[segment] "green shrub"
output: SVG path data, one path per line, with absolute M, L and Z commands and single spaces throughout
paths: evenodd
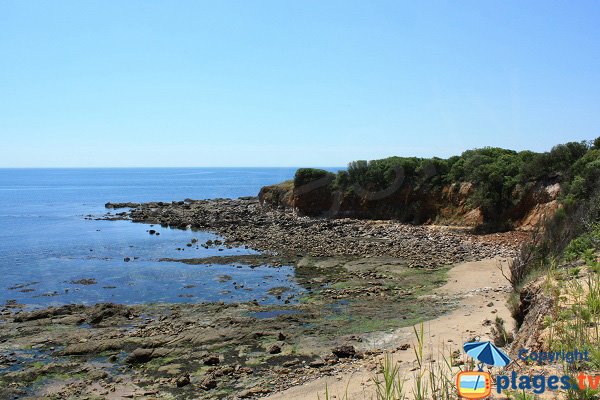
M 333 181 L 335 175 L 332 173 L 321 169 L 309 168 L 301 168 L 296 171 L 294 179 L 294 186 L 299 187 L 324 178 L 328 179 L 329 181 Z
M 600 137 L 593 142 L 571 142 L 554 146 L 549 152 L 539 153 L 528 151 L 520 152 L 494 147 L 467 150 L 460 155 L 444 159 L 439 158 L 391 157 L 372 161 L 360 160 L 349 163 L 347 170 L 333 174 L 320 169 L 304 168 L 297 170 L 294 182 L 296 188 L 326 177 L 331 189 L 338 190 L 350 195 L 392 189 L 391 194 L 408 184 L 413 191 L 423 191 L 438 190 L 448 184 L 467 182 L 473 183 L 474 192 L 470 199 L 472 207 L 480 207 L 486 222 L 492 230 L 510 229 L 509 217 L 505 213 L 519 202 L 526 190 L 519 190 L 536 181 L 560 182 L 562 187 L 562 199 L 565 204 L 573 204 L 590 197 L 600 181 Z
M 594 253 L 600 249 L 600 223 L 595 223 L 588 232 L 572 240 L 564 250 L 564 256 L 565 260 L 570 261 L 581 259 L 592 262 Z

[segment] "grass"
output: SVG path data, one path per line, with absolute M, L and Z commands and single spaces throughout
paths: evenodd
M 522 392 L 507 392 L 507 398 L 510 400 L 536 400 L 536 396 L 530 393 L 525 392 L 525 390 L 520 391 Z
M 574 375 L 581 371 L 594 371 L 600 368 L 600 294 L 600 268 L 597 258 L 597 251 L 600 240 L 600 225 L 595 225 L 590 232 L 575 239 L 568 245 L 564 253 L 563 261 L 570 262 L 582 259 L 586 265 L 567 268 L 560 271 L 555 271 L 554 276 L 547 276 L 547 292 L 553 295 L 556 300 L 553 312 L 545 318 L 544 325 L 548 330 L 548 345 L 552 351 L 571 351 L 575 349 L 582 351 L 588 350 L 589 359 L 564 365 L 565 372 Z M 566 399 L 575 400 L 600 399 L 600 390 L 584 389 L 575 386 L 565 393 Z
M 491 329 L 492 334 L 494 338 L 495 345 L 502 347 L 510 343 L 515 339 L 512 333 L 506 330 L 505 323 L 501 317 L 497 316 L 494 321 L 494 325 Z
M 543 270 L 538 270 L 526 280 L 531 281 L 541 277 L 545 278 L 542 288 L 545 294 L 555 297 L 555 308 L 544 320 L 544 328 L 548 329 L 547 343 L 552 351 L 588 350 L 590 356 L 588 361 L 580 361 L 562 366 L 566 374 L 574 375 L 580 371 L 592 371 L 600 369 L 600 269 L 597 256 L 597 240 L 588 238 L 567 247 L 569 254 L 577 254 L 587 265 L 566 267 L 559 259 L 548 262 Z M 451 351 L 447 356 L 444 349 L 438 352 L 438 360 L 426 359 L 424 351 L 425 345 L 423 323 L 414 328 L 416 342 L 413 346 L 416 366 L 411 375 L 393 361 L 389 354 L 384 357 L 373 380 L 374 384 L 370 398 L 377 400 L 447 400 L 456 398 L 455 378 L 457 369 L 453 364 Z M 600 390 L 586 389 L 582 390 L 575 386 L 562 394 L 566 400 L 583 400 L 600 399 Z M 497 318 L 493 327 L 497 337 L 506 343 L 511 340 L 502 320 Z M 525 391 L 506 392 L 507 399 L 522 400 L 534 400 L 536 396 Z M 327 387 L 325 400 L 332 398 L 344 399 L 348 396 L 333 397 Z M 462 369 L 469 370 L 474 368 L 473 363 L 464 365 Z M 512 300 L 517 304 L 519 299 L 515 296 Z M 587 248 L 580 243 L 593 247 Z
M 456 399 L 455 377 L 460 368 L 453 367 L 451 349 L 442 349 L 438 354 L 438 359 L 426 358 L 425 351 L 425 340 L 424 327 L 422 323 L 414 327 L 416 343 L 412 346 L 416 360 L 416 365 L 410 376 L 400 367 L 399 363 L 395 362 L 390 354 L 386 354 L 379 366 L 378 371 L 373 378 L 374 386 L 371 396 L 366 398 L 381 400 L 404 400 L 408 399 L 423 400 L 452 400 Z M 327 385 L 325 389 L 324 400 L 339 399 L 344 400 L 348 398 L 347 388 L 344 396 L 335 396 L 331 394 Z M 411 388 L 407 385 L 412 377 L 413 383 Z M 317 399 L 322 399 L 317 393 Z M 467 368 L 472 365 L 467 363 Z
M 392 399 L 403 400 L 406 398 L 405 391 L 405 380 L 404 376 L 400 370 L 398 363 L 394 363 L 392 356 L 387 354 L 384 359 L 383 363 L 381 366 L 381 372 L 374 380 L 376 387 L 376 395 L 378 399 Z

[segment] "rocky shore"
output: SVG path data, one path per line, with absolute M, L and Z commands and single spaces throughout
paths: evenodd
M 128 306 L 115 304 L 73 305 L 26 311 L 17 304 L 8 304 L 0 310 L 0 398 L 179 398 L 183 399 L 256 398 L 321 377 L 362 369 L 384 350 L 405 351 L 407 346 L 400 348 L 376 346 L 368 340 L 373 333 L 405 327 L 443 315 L 455 307 L 460 298 L 434 294 L 446 280 L 450 266 L 459 262 L 511 255 L 526 233 L 511 233 L 475 236 L 462 229 L 428 226 L 411 226 L 392 221 L 345 219 L 330 220 L 302 217 L 281 210 L 263 209 L 256 198 L 158 203 L 107 203 L 108 214 L 96 218 L 154 224 L 176 228 L 207 230 L 221 235 L 223 242 L 219 246 L 247 246 L 261 252 L 253 255 L 167 260 L 194 265 L 294 265 L 296 282 L 305 289 L 299 297 L 287 296 L 285 286 L 272 292 L 286 303 L 267 306 L 254 301 L 246 303 L 165 304 Z M 207 242 L 190 245 L 210 247 L 216 244 Z
M 412 266 L 434 267 L 477 259 L 511 255 L 513 250 L 529 235 L 524 232 L 512 232 L 483 235 L 472 235 L 466 229 L 421 225 L 408 225 L 392 220 L 331 219 L 299 217 L 290 212 L 262 207 L 257 198 L 241 198 L 243 199 L 186 200 L 172 203 L 156 202 L 140 204 L 133 203 L 107 203 L 106 208 L 113 209 L 134 207 L 127 211 L 103 216 L 104 219 L 122 219 L 184 229 L 188 228 L 212 231 L 224 237 L 228 246 L 249 246 L 255 249 L 285 256 L 309 255 L 316 257 L 341 256 L 390 256 L 404 259 Z

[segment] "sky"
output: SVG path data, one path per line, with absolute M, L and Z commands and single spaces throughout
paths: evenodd
M 447 157 L 471 148 L 488 146 L 545 151 L 558 143 L 591 139 L 600 136 L 600 1 L 382 1 L 324 0 L 128 1 L 0 0 L 0 167 L 342 166 L 355 159 L 374 159 L 392 156 Z

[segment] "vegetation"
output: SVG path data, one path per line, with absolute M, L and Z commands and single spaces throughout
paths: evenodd
M 598 160 L 597 149 L 591 149 L 571 167 L 572 178 L 570 190 L 563 199 L 563 208 L 536 233 L 531 243 L 526 244 L 511 265 L 512 281 L 517 292 L 529 282 L 542 277 L 544 294 L 553 299 L 553 309 L 544 317 L 544 328 L 548 329 L 547 344 L 550 349 L 555 351 L 576 349 L 589 352 L 589 360 L 563 365 L 564 371 L 574 377 L 581 371 L 597 370 L 600 365 L 600 269 L 600 178 L 598 174 Z M 600 399 L 600 390 L 587 388 L 582 390 L 575 386 L 564 393 L 566 399 Z M 600 140 L 596 140 L 594 147 L 600 146 Z
M 472 206 L 481 208 L 485 220 L 493 224 L 507 220 L 505 213 L 510 207 L 518 203 L 525 191 L 520 190 L 535 182 L 560 182 L 563 188 L 562 193 L 566 204 L 573 203 L 590 196 L 595 187 L 594 182 L 600 178 L 600 138 L 589 142 L 573 142 L 557 145 L 548 152 L 516 151 L 492 147 L 468 150 L 457 156 L 446 159 L 437 158 L 395 157 L 369 161 L 362 160 L 350 162 L 347 169 L 334 174 L 318 169 L 303 168 L 297 171 L 294 181 L 295 188 L 320 180 L 333 191 L 339 191 L 346 194 L 376 192 L 386 190 L 389 195 L 408 185 L 412 190 L 421 191 L 440 189 L 444 186 L 455 183 L 470 182 L 474 187 L 474 192 L 471 198 Z
M 329 181 L 333 181 L 335 175 L 327 171 L 321 169 L 309 168 L 301 168 L 296 171 L 294 179 L 294 187 L 300 187 L 309 184 L 316 181 L 324 180 Z
M 411 376 L 396 362 L 390 354 L 386 354 L 379 366 L 377 374 L 373 377 L 374 387 L 374 396 L 369 398 L 380 400 L 404 400 L 408 399 L 423 400 L 456 400 L 456 386 L 455 379 L 457 373 L 463 370 L 473 370 L 474 363 L 457 363 L 450 350 L 446 355 L 447 349 L 439 349 L 438 353 L 427 356 L 425 352 L 425 342 L 431 339 L 425 337 L 424 328 L 422 323 L 418 326 L 413 327 L 416 341 L 413 346 L 415 358 L 415 364 Z M 331 394 L 326 385 L 324 400 L 336 399 L 348 400 L 347 390 L 344 395 L 338 396 Z M 321 399 L 317 393 L 317 399 Z M 437 355 L 437 359 L 432 357 Z
M 454 183 L 471 182 L 475 188 L 473 199 L 489 218 L 502 218 L 502 212 L 519 200 L 519 189 L 536 182 L 561 183 L 560 209 L 532 233 L 532 240 L 524 244 L 510 264 L 507 275 L 515 291 L 514 300 L 523 286 L 535 279 L 544 277 L 544 292 L 554 297 L 555 309 L 545 317 L 545 327 L 549 329 L 548 344 L 551 350 L 589 350 L 590 361 L 562 366 L 566 373 L 573 374 L 579 371 L 596 370 L 600 367 L 600 236 L 600 137 L 593 142 L 571 143 L 556 146 L 547 153 L 519 152 L 495 148 L 488 148 L 466 151 L 461 156 L 447 159 L 390 158 L 368 162 L 357 161 L 350 164 L 347 171 L 340 171 L 329 183 L 332 189 L 354 192 L 359 188 L 363 190 L 383 190 L 400 182 L 400 186 L 410 184 L 413 190 L 426 190 Z M 417 363 L 412 379 L 389 358 L 385 358 L 374 381 L 376 398 L 381 400 L 414 399 L 444 399 L 455 398 L 454 378 L 456 369 L 452 364 L 452 357 L 443 358 L 443 362 L 431 363 L 423 361 L 423 331 L 416 332 L 415 356 Z M 600 399 L 600 390 L 573 388 L 564 394 L 567 399 Z M 506 330 L 502 318 L 497 318 L 491 331 L 500 346 L 514 339 Z M 510 399 L 532 399 L 536 397 L 524 391 L 506 393 Z M 412 381 L 414 387 L 408 387 L 407 381 Z
M 595 268 L 599 267 L 598 263 L 595 258 L 595 253 L 600 250 L 600 223 L 593 223 L 589 231 L 574 239 L 573 239 L 565 249 L 564 254 L 564 259 L 567 261 L 573 261 L 581 259 L 585 261 L 589 265 Z
M 551 266 L 561 261 L 574 261 L 580 259 L 590 261 L 594 254 L 600 247 L 600 177 L 596 177 L 595 174 L 585 175 L 577 174 L 570 182 L 583 182 L 583 186 L 587 188 L 585 192 L 578 192 L 568 191 L 561 201 L 562 207 L 533 234 L 531 241 L 523 244 L 517 256 L 510 263 L 508 277 L 513 286 L 517 290 L 533 278 L 548 270 Z M 595 164 L 598 160 L 593 160 L 588 164 Z M 589 169 L 583 167 L 583 172 Z

